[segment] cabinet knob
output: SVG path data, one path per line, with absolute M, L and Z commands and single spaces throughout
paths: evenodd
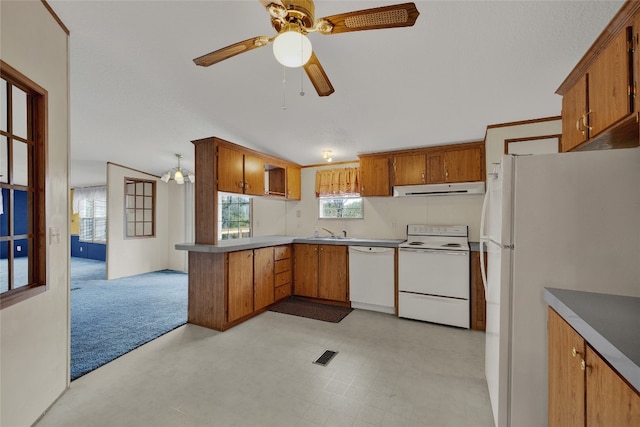
M 243 181 L 239 181 L 238 183 L 238 187 L 241 188 L 245 187 L 244 186 L 244 185 Z
M 572 349 L 572 356 L 575 357 L 580 354 L 583 354 L 577 350 L 575 346 Z
M 586 363 L 584 359 L 581 359 L 581 370 L 584 371 L 585 371 L 586 367 Z

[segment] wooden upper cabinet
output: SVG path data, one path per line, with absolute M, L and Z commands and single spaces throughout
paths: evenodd
M 445 178 L 444 177 L 444 155 L 443 151 L 431 151 L 426 156 L 426 183 L 428 184 L 443 183 Z
M 484 181 L 484 149 L 483 145 L 478 145 L 473 147 L 462 149 L 451 149 L 444 151 L 443 157 L 444 169 L 444 180 L 446 183 Z
M 360 195 L 365 197 L 370 196 L 391 196 L 391 189 L 389 171 L 389 157 L 360 157 Z
M 588 125 L 588 118 L 587 114 L 588 110 L 587 101 L 587 77 L 585 74 L 573 87 L 566 92 L 562 99 L 562 133 L 561 146 L 562 152 L 567 152 L 587 140 L 589 136 Z
M 596 135 L 631 112 L 630 107 L 631 99 L 629 91 L 630 84 L 628 34 L 624 29 L 601 54 L 588 71 L 589 123 L 591 127 L 591 136 Z
M 319 272 L 318 279 L 318 297 L 324 299 L 344 302 L 348 301 L 348 246 L 328 245 L 319 245 L 319 251 L 318 268 Z
M 244 169 L 244 156 L 241 151 L 229 148 L 220 144 L 217 148 L 217 171 L 218 191 L 237 193 L 243 193 L 244 179 L 243 173 Z
M 263 159 L 257 156 L 246 154 L 244 154 L 244 193 L 251 195 L 265 195 L 265 163 Z
M 549 383 L 548 408 L 548 427 L 585 427 L 585 388 L 584 371 L 580 365 L 585 356 L 586 345 L 584 339 L 576 332 L 554 310 L 548 308 L 548 379 Z
M 408 154 L 406 155 L 398 155 L 394 157 L 394 178 L 393 185 L 413 185 L 426 183 L 426 154 Z
M 301 200 L 301 168 L 297 167 L 289 166 L 287 168 L 286 177 L 287 193 L 286 195 L 287 199 L 297 200 Z
M 640 426 L 640 394 L 628 385 L 597 353 L 587 346 L 586 351 L 586 427 L 628 426 Z

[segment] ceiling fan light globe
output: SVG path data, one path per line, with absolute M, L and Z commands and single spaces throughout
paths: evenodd
M 287 31 L 277 36 L 273 43 L 273 50 L 276 60 L 281 64 L 287 67 L 294 68 L 300 67 L 308 62 L 312 54 L 312 48 L 311 43 L 306 36 L 296 31 Z
M 195 174 L 194 174 L 190 172 L 189 172 L 188 176 L 189 180 L 191 183 L 195 183 Z
M 177 184 L 184 184 L 184 176 L 181 170 L 179 169 L 175 172 L 174 176 L 174 180 L 175 180 Z
M 161 180 L 166 183 L 169 181 L 171 176 L 170 171 L 167 171 L 161 178 Z

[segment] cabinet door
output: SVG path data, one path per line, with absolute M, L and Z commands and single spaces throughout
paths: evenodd
M 426 165 L 427 175 L 426 182 L 429 184 L 444 183 L 444 153 L 441 151 L 437 151 L 435 152 L 429 152 L 426 156 L 427 167 Z
M 360 159 L 360 196 L 391 196 L 391 190 L 389 172 L 389 158 L 385 157 L 364 157 Z
M 294 200 L 301 200 L 301 168 L 289 166 L 287 168 L 287 179 L 286 183 L 287 187 L 287 191 L 286 198 Z
M 254 310 L 258 310 L 271 304 L 274 302 L 274 247 L 268 247 L 254 250 L 254 261 L 253 265 L 254 273 Z
M 265 195 L 265 190 L 264 177 L 265 171 L 263 159 L 253 155 L 245 154 L 244 157 L 244 193 L 251 195 Z
M 413 185 L 424 184 L 426 181 L 426 156 L 423 154 L 414 154 L 412 155 L 402 155 L 394 157 L 394 185 Z
M 585 74 L 571 89 L 566 92 L 562 99 L 562 132 L 561 151 L 566 152 L 572 149 L 588 139 L 589 135 L 587 126 L 588 124 L 588 118 L 582 119 L 587 113 L 587 78 Z
M 347 246 L 329 245 L 320 245 L 319 253 L 318 298 L 345 302 L 348 301 L 348 259 Z
M 596 135 L 612 124 L 630 113 L 630 96 L 628 92 L 630 78 L 629 73 L 629 56 L 627 44 L 627 32 L 623 30 L 614 40 L 600 55 L 589 70 L 588 75 L 588 81 L 589 89 L 588 94 L 590 114 L 589 121 L 592 128 L 590 137 Z
M 461 182 L 480 181 L 484 181 L 483 170 L 484 157 L 482 147 L 475 147 L 466 149 L 455 149 L 444 151 L 444 178 L 447 183 Z
M 243 193 L 243 187 L 244 183 L 243 176 L 243 156 L 242 152 L 228 148 L 224 146 L 218 146 L 217 159 L 217 170 L 218 190 L 221 191 L 235 193 Z
M 228 255 L 228 323 L 254 312 L 253 311 L 253 282 L 254 278 L 253 269 L 253 249 L 244 251 L 230 252 Z
M 300 244 L 294 245 L 294 295 L 313 297 L 318 297 L 318 245 Z
M 636 426 L 640 426 L 640 396 L 637 391 L 632 388 L 602 359 L 587 345 L 586 366 L 586 373 L 587 427 Z
M 580 364 L 585 356 L 585 343 L 582 337 L 569 326 L 553 309 L 548 308 L 548 385 L 549 389 L 548 406 L 549 427 L 583 427 L 585 423 L 585 383 L 584 372 Z

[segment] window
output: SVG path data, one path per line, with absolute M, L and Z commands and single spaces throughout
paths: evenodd
M 4 62 L 0 61 L 0 262 L 0 308 L 7 307 L 46 290 L 46 252 L 45 187 L 46 119 L 47 92 L 42 88 Z
M 106 242 L 106 229 L 107 219 L 106 200 L 92 199 L 86 199 L 80 202 L 79 218 L 80 216 L 80 230 L 79 241 L 94 242 L 102 243 Z
M 363 219 L 363 207 L 362 198 L 357 196 L 351 196 L 331 197 L 319 197 L 319 218 L 324 219 L 330 219 L 334 218 L 345 219 Z
M 252 201 L 250 197 L 219 193 L 219 201 L 218 240 L 225 240 L 251 237 L 252 233 Z
M 151 181 L 131 178 L 125 178 L 125 221 L 126 227 L 125 234 L 127 238 L 147 238 L 155 236 L 155 181 Z

